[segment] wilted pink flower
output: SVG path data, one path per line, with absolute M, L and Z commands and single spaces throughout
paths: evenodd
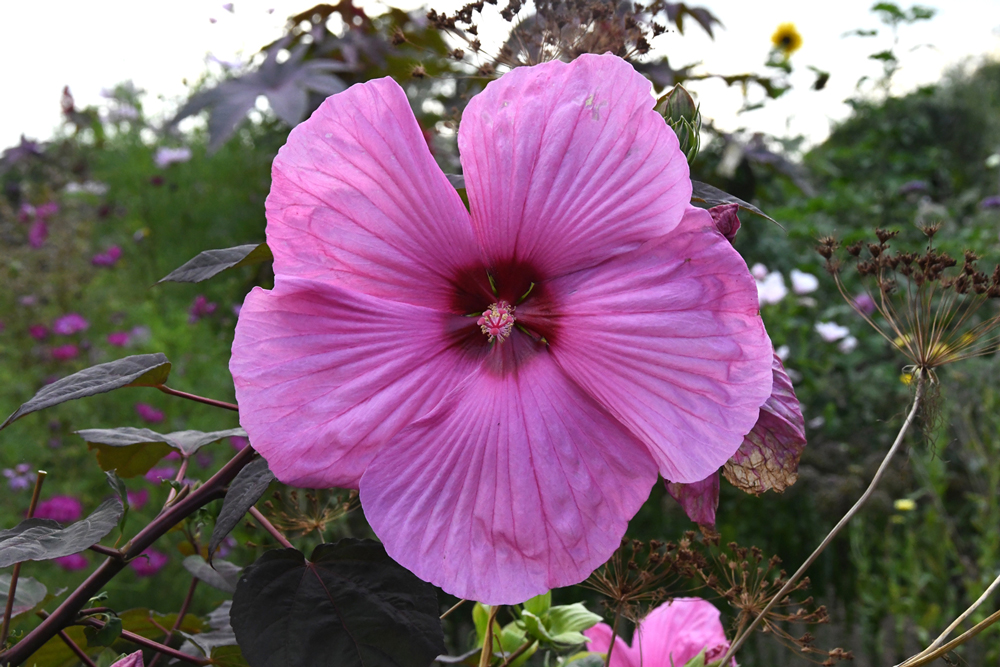
M 190 149 L 185 147 L 177 148 L 161 147 L 156 152 L 154 158 L 155 164 L 160 168 L 164 168 L 174 163 L 181 163 L 190 160 L 192 154 Z
M 46 221 L 39 217 L 34 221 L 29 229 L 28 236 L 29 244 L 34 248 L 40 248 L 44 243 L 48 237 L 48 229 Z
M 155 483 L 159 483 L 163 480 L 170 480 L 174 478 L 176 473 L 175 469 L 171 467 L 161 467 L 157 468 L 150 469 L 145 475 L 144 478 L 148 481 Z
M 146 489 L 141 489 L 139 490 L 127 490 L 127 499 L 131 508 L 137 511 L 141 510 L 149 500 L 149 491 Z
M 75 344 L 65 344 L 65 345 L 54 347 L 50 352 L 52 358 L 58 361 L 66 361 L 71 360 L 77 357 L 79 353 L 79 347 Z
M 79 314 L 75 313 L 69 313 L 56 319 L 52 327 L 53 332 L 58 335 L 71 335 L 87 329 L 89 326 L 89 322 Z
M 691 208 L 689 171 L 675 135 L 655 112 L 650 83 L 618 57 L 585 55 L 569 64 L 557 61 L 512 70 L 469 101 L 458 136 L 471 215 L 430 154 L 403 90 L 389 78 L 366 82 L 330 98 L 292 133 L 274 162 L 266 238 L 275 258 L 275 289 L 254 289 L 246 298 L 236 330 L 231 363 L 243 427 L 280 480 L 300 487 L 359 487 L 366 517 L 394 560 L 452 594 L 493 604 L 516 603 L 555 587 L 577 583 L 610 557 L 658 475 L 694 482 L 714 471 L 736 451 L 771 390 L 771 346 L 759 317 L 755 286 L 745 264 L 704 210 Z
M 229 439 L 232 447 L 237 451 L 242 451 L 245 447 L 249 445 L 249 439 L 245 437 L 241 436 L 231 436 Z
M 170 559 L 166 554 L 149 547 L 140 556 L 131 561 L 130 565 L 138 577 L 146 577 L 153 576 L 163 568 Z
M 148 404 L 142 403 L 136 403 L 134 407 L 139 416 L 145 421 L 149 423 L 158 423 L 163 421 L 165 417 L 163 412 Z
M 741 225 L 738 215 L 739 206 L 736 204 L 728 204 L 713 207 L 708 209 L 719 231 L 731 242 L 734 240 Z
M 610 667 L 681 667 L 705 650 L 705 664 L 721 659 L 730 646 L 720 620 L 720 612 L 711 603 L 699 598 L 676 598 L 659 606 L 637 625 L 631 647 L 619 636 L 615 636 L 615 647 L 612 654 Z M 602 623 L 583 631 L 589 640 L 587 650 L 606 654 L 610 646 L 612 633 L 610 626 Z
M 49 202 L 36 207 L 36 215 L 40 218 L 48 218 L 56 214 L 59 210 L 58 204 L 54 202 Z
M 54 559 L 54 562 L 62 569 L 71 572 L 88 568 L 88 562 L 85 556 L 81 553 L 78 553 Z
M 120 246 L 114 245 L 109 247 L 106 251 L 94 255 L 91 260 L 91 263 L 95 266 L 109 267 L 114 266 L 120 257 L 122 252 Z
M 118 347 L 124 347 L 129 343 L 130 337 L 129 332 L 123 331 L 119 331 L 108 334 L 107 338 L 107 342 L 111 345 Z
M 110 667 L 144 667 L 142 651 L 138 651 L 128 655 L 111 665 Z
M 49 337 L 50 332 L 47 326 L 39 324 L 29 326 L 29 335 L 36 340 L 41 341 Z
M 198 295 L 195 299 L 189 311 L 189 323 L 194 324 L 203 317 L 210 315 L 215 312 L 218 304 L 208 301 L 204 295 Z
M 71 523 L 78 520 L 82 515 L 83 506 L 80 500 L 71 496 L 63 495 L 57 495 L 38 504 L 34 516 L 38 518 L 52 519 L 61 523 Z

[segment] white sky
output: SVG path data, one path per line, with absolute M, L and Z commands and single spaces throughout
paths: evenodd
M 59 101 L 62 87 L 69 84 L 79 106 L 101 102 L 100 91 L 128 79 L 147 91 L 146 110 L 155 113 L 168 109 L 185 93 L 184 78 L 195 80 L 205 69 L 208 52 L 227 60 L 239 53 L 249 56 L 262 45 L 279 36 L 286 17 L 314 5 L 314 0 L 235 0 L 233 13 L 215 0 L 173 0 L 169 3 L 136 2 L 132 0 L 50 0 L 43 4 L 2 0 L 0 7 L 0 62 L 4 62 L 0 83 L 0 148 L 16 143 L 21 133 L 35 139 L 47 139 L 60 124 Z M 884 27 L 877 38 L 840 37 L 855 28 L 882 28 L 868 10 L 875 0 L 841 0 L 835 4 L 792 0 L 703 0 L 727 28 L 717 31 L 714 43 L 689 19 L 685 37 L 670 33 L 657 39 L 654 46 L 669 55 L 674 67 L 701 60 L 706 70 L 719 73 L 762 72 L 772 33 L 779 22 L 794 22 L 805 40 L 802 49 L 793 56 L 795 88 L 786 97 L 740 117 L 735 113 L 741 104 L 740 92 L 719 82 L 704 82 L 693 88 L 700 96 L 703 112 L 728 131 L 742 127 L 781 135 L 803 133 L 814 142 L 826 135 L 831 120 L 843 118 L 848 111 L 842 101 L 853 94 L 856 81 L 863 75 L 877 76 L 882 66 L 866 56 L 891 46 L 891 37 Z M 945 69 L 968 58 L 989 54 L 1000 58 L 1000 0 L 938 0 L 938 15 L 930 21 L 902 28 L 899 49 L 903 68 L 896 78 L 899 91 L 935 81 Z M 833 73 L 826 90 L 818 93 L 808 89 L 814 77 L 805 66 L 810 64 Z M 460 5 L 463 0 L 435 0 L 433 7 L 448 10 Z M 417 7 L 417 0 L 402 0 L 401 6 Z M 376 0 L 362 0 L 361 6 L 373 5 Z

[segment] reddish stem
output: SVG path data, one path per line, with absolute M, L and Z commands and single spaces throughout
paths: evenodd
M 121 635 L 122 639 L 180 660 L 198 665 L 207 665 L 212 664 L 210 660 L 205 660 L 186 654 L 174 649 L 126 630 L 122 630 Z M 105 623 L 95 618 L 88 618 L 80 621 L 80 625 L 87 625 L 100 629 L 104 627 Z
M 193 577 L 186 596 L 182 604 L 173 627 L 167 633 L 162 643 L 168 646 L 173 635 L 182 625 L 184 617 L 187 613 L 192 601 L 199 579 L 195 577 Z M 155 667 L 159 660 L 162 654 L 156 654 L 147 667 Z
M 57 634 L 60 638 L 75 655 L 88 667 L 98 667 L 91 659 L 88 654 L 81 649 L 69 636 L 65 631 L 61 631 Z
M 2 624 L 0 624 L 0 650 L 4 645 L 7 638 L 13 613 L 13 608 L 21 566 L 20 562 L 14 564 L 10 581 Z M 37 506 L 40 495 L 41 486 L 48 472 L 40 470 L 37 472 L 35 485 L 26 518 L 31 519 Z
M 164 385 L 156 386 L 160 391 L 170 395 L 179 397 L 209 405 L 238 412 L 239 408 L 238 405 L 226 402 L 208 398 L 185 392 L 168 387 Z
M 269 533 L 285 548 L 295 548 L 280 531 L 274 526 L 269 521 L 256 507 L 251 506 L 249 512 L 262 526 Z

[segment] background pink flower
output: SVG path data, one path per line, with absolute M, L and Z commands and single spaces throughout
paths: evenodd
M 120 660 L 112 664 L 111 667 L 144 667 L 144 663 L 142 653 L 142 651 L 138 651 L 124 657 Z
M 249 439 L 245 437 L 241 436 L 231 436 L 229 439 L 232 447 L 237 451 L 242 451 L 245 447 L 249 445 Z
M 154 575 L 158 572 L 169 562 L 169 558 L 166 554 L 149 547 L 140 556 L 130 562 L 130 566 L 135 572 L 137 577 L 149 577 Z
M 150 469 L 145 475 L 144 478 L 148 481 L 158 483 L 163 480 L 169 480 L 174 478 L 176 472 L 173 467 L 165 466 L 167 467 L 159 467 Z
M 127 499 L 131 508 L 137 511 L 141 510 L 149 500 L 149 491 L 146 489 L 140 489 L 138 490 L 127 490 Z
M 28 233 L 29 244 L 34 248 L 40 248 L 46 241 L 49 233 L 47 224 L 44 219 L 39 217 L 32 223 Z
M 52 358 L 58 361 L 66 361 L 71 360 L 77 357 L 79 353 L 79 349 L 77 345 L 73 344 L 68 344 L 55 347 L 50 351 Z
M 217 309 L 217 304 L 213 302 L 208 301 L 204 295 L 198 295 L 195 299 L 189 311 L 189 323 L 195 323 L 203 317 L 210 315 Z
M 109 247 L 105 252 L 95 254 L 90 261 L 94 266 L 109 267 L 114 266 L 120 257 L 122 252 L 121 249 L 117 244 Z
M 430 154 L 404 92 L 391 78 L 366 82 L 328 99 L 310 119 L 296 127 L 274 161 L 266 240 L 274 255 L 275 288 L 250 292 L 239 315 L 231 361 L 242 425 L 279 479 L 298 486 L 359 488 L 365 515 L 391 556 L 414 573 L 456 595 L 493 604 L 516 603 L 555 587 L 578 583 L 611 555 L 659 474 L 680 482 L 698 481 L 719 468 L 737 449 L 770 392 L 772 350 L 759 316 L 755 284 L 744 262 L 704 210 L 691 208 L 688 166 L 673 133 L 654 110 L 649 82 L 617 56 L 583 56 L 568 64 L 559 61 L 511 70 L 468 103 L 458 137 L 471 215 Z M 489 340 L 476 321 L 488 311 L 498 321 Z
M 130 335 L 129 332 L 123 331 L 109 333 L 107 337 L 107 342 L 112 345 L 118 347 L 123 347 L 127 345 L 130 339 Z
M 159 423 L 163 421 L 165 417 L 164 413 L 160 410 L 148 404 L 139 402 L 134 406 L 137 413 L 143 420 L 149 423 Z
M 53 324 L 52 331 L 58 335 L 71 335 L 87 329 L 90 323 L 83 317 L 77 313 L 69 313 L 56 319 Z
M 77 521 L 82 515 L 83 506 L 80 500 L 71 496 L 65 495 L 57 495 L 38 504 L 34 516 L 38 518 L 52 519 L 61 523 L 71 523 Z
M 40 341 L 48 338 L 50 332 L 47 326 L 39 324 L 29 326 L 29 335 L 36 340 Z
M 631 646 L 618 635 L 615 639 L 615 647 L 612 653 L 611 667 L 681 667 L 705 649 L 706 664 L 721 658 L 729 647 L 720 618 L 720 612 L 710 603 L 699 598 L 676 598 L 657 607 L 637 627 Z M 589 640 L 587 650 L 607 654 L 612 633 L 610 626 L 602 623 L 584 631 Z
M 54 559 L 54 562 L 62 569 L 70 572 L 82 570 L 87 568 L 89 564 L 85 556 L 81 553 L 78 553 Z

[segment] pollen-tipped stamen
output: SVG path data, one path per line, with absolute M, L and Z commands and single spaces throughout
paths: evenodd
M 488 336 L 490 342 L 496 341 L 502 343 L 509 337 L 515 323 L 514 311 L 515 307 L 502 300 L 491 305 L 489 309 L 483 312 L 477 323 L 480 325 L 482 332 Z

